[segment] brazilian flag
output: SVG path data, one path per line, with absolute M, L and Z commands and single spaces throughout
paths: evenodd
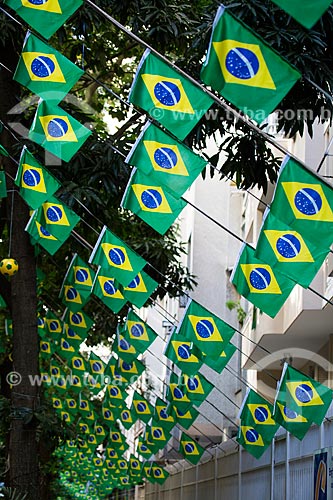
M 164 235 L 180 214 L 187 204 L 185 200 L 176 198 L 161 184 L 156 183 L 153 179 L 143 174 L 138 170 L 134 168 L 126 188 L 121 204 L 122 207 L 128 209 L 137 215 L 160 234 Z
M 59 199 L 55 197 L 49 197 L 37 210 L 37 218 L 41 225 L 55 237 L 64 242 L 69 236 L 71 232 L 81 219 L 72 209 L 67 206 Z
M 177 406 L 173 406 L 172 409 L 172 414 L 176 422 L 180 424 L 184 429 L 188 430 L 192 425 L 199 415 L 199 411 L 194 408 L 189 408 L 185 411 L 181 410 Z
M 208 163 L 204 159 L 197 155 L 189 148 L 169 135 L 153 124 L 148 122 L 143 129 L 139 137 L 133 146 L 125 161 L 136 168 L 155 182 L 162 185 L 176 198 L 181 197 L 192 184 Z
M 183 432 L 180 439 L 180 445 L 179 450 L 183 457 L 195 466 L 199 462 L 205 450 L 198 442 L 190 437 Z
M 169 342 L 165 350 L 165 355 L 168 359 L 176 364 L 184 373 L 189 374 L 197 373 L 202 365 L 203 363 L 203 356 L 200 350 L 190 341 L 182 335 L 174 332 L 170 338 Z
M 60 188 L 61 184 L 47 171 L 45 167 L 41 165 L 27 149 L 24 145 L 21 155 L 17 172 L 15 179 L 15 185 L 19 187 L 20 195 L 33 210 L 38 208 L 51 197 Z
M 273 413 L 273 405 L 266 400 L 260 395 L 253 390 L 249 389 L 244 399 L 240 412 L 240 428 L 242 429 L 240 433 L 240 442 L 249 453 L 253 454 L 257 459 L 264 452 L 272 440 L 279 427 L 279 423 L 277 423 L 272 415 Z
M 270 211 L 276 218 L 290 227 L 290 229 L 298 232 L 306 242 L 312 243 L 320 249 L 325 249 L 328 251 L 333 241 L 333 188 L 317 175 L 313 172 L 308 170 L 299 163 L 287 156 L 282 164 L 277 182 L 273 200 L 271 204 Z
M 141 271 L 126 287 L 122 287 L 121 291 L 125 299 L 138 308 L 143 307 L 152 294 L 159 285 L 156 281 L 143 271 Z
M 236 288 L 239 294 L 241 295 L 271 317 L 275 317 L 287 299 L 296 284 L 296 283 L 285 276 L 272 269 L 270 265 L 263 262 L 255 257 L 254 249 L 245 243 L 241 249 L 232 274 L 230 279 Z
M 153 415 L 153 406 L 149 403 L 145 397 L 140 395 L 135 391 L 133 396 L 132 407 L 131 407 L 133 412 L 141 421 L 146 423 L 150 420 Z
M 195 404 L 200 405 L 204 401 L 205 401 L 208 396 L 214 388 L 214 385 L 209 382 L 202 374 L 198 373 L 194 375 L 188 375 L 184 374 L 184 385 L 186 389 L 186 394 L 190 401 Z
M 74 313 L 76 313 L 80 311 L 88 301 L 90 297 L 90 291 L 81 291 L 83 290 L 78 291 L 74 286 L 65 284 L 62 288 L 59 296 L 62 300 L 62 303 L 70 310 Z
M 155 412 L 154 417 L 157 422 L 167 430 L 170 431 L 176 424 L 175 418 L 172 415 L 172 408 L 170 404 L 165 402 L 160 398 L 157 398 L 155 404 Z
M 154 481 L 161 485 L 164 484 L 164 483 L 169 476 L 170 475 L 167 471 L 157 464 L 158 463 L 153 462 L 151 471 L 151 475 Z
M 132 310 L 129 310 L 122 333 L 124 337 L 138 352 L 142 353 L 146 351 L 154 341 L 157 337 L 157 333 L 146 323 Z
M 135 252 L 124 242 L 114 234 L 105 226 L 104 226 L 101 232 L 89 259 L 89 263 L 91 263 L 101 267 L 102 271 L 108 271 L 109 274 L 123 285 L 126 286 L 136 277 L 146 264 L 146 261 Z
M 304 416 L 300 415 L 283 404 L 278 402 L 276 402 L 273 416 L 276 422 L 278 423 L 298 439 L 302 440 L 305 436 L 312 424 L 312 422 L 306 419 Z
M 77 253 L 75 253 L 68 267 L 64 280 L 63 285 L 67 284 L 71 285 L 80 291 L 92 291 L 93 282 L 95 278 L 95 274 L 94 270 L 84 262 Z
M 188 135 L 213 103 L 212 98 L 166 63 L 150 52 L 150 50 L 146 50 L 139 64 L 132 86 L 129 97 L 129 101 L 135 105 L 140 107 L 149 113 L 152 117 L 156 119 L 167 129 L 176 135 L 181 141 Z
M 195 301 L 191 300 L 188 304 L 181 322 L 178 328 L 178 332 L 192 342 L 210 359 L 218 359 L 224 349 L 235 333 L 235 329 L 229 325 L 220 318 Z
M 215 17 L 211 38 L 206 59 L 201 71 L 201 78 L 204 83 L 210 86 L 251 118 L 260 123 L 271 113 L 300 78 L 302 74 L 295 69 L 247 26 L 234 18 L 224 6 L 220 6 Z
M 149 458 L 153 453 L 153 452 L 149 447 L 146 441 L 141 436 L 138 441 L 137 449 L 136 450 L 138 454 L 145 458 Z
M 84 71 L 74 64 L 60 53 L 29 32 L 26 37 L 20 58 L 13 79 L 43 99 L 58 104 L 71 89 L 84 73 Z
M 332 401 L 333 393 L 332 389 L 322 384 L 285 363 L 281 376 L 275 401 L 275 405 L 278 403 L 294 411 L 299 415 L 306 418 L 307 421 L 316 423 L 319 426 L 322 422 Z
M 112 270 L 106 272 L 99 268 L 94 282 L 93 290 L 93 294 L 97 297 L 113 312 L 117 314 L 127 302 L 125 298 L 119 288 L 114 277 L 111 276 Z
M 48 39 L 80 8 L 83 3 L 83 0 L 9 0 L 5 0 L 5 4 L 12 8 L 22 19 L 45 38 Z
M 31 243 L 34 245 L 38 244 L 51 255 L 55 254 L 63 244 L 65 240 L 59 239 L 54 236 L 41 224 L 40 220 L 40 216 L 36 210 L 32 214 L 26 226 L 25 231 L 29 234 L 31 239 Z
M 204 363 L 214 370 L 215 371 L 220 374 L 224 369 L 231 358 L 237 349 L 232 343 L 228 343 L 225 347 L 223 351 L 217 359 L 213 359 L 208 356 L 204 356 Z
M 173 373 L 171 373 L 169 384 L 167 390 L 167 394 L 166 396 L 168 401 L 182 413 L 187 412 L 189 408 L 191 408 L 193 403 L 190 400 L 186 393 L 186 389 L 180 377 Z
M 277 219 L 268 209 L 265 214 L 256 249 L 255 256 L 262 261 L 270 264 L 271 268 L 286 276 L 307 289 L 322 265 L 329 251 L 329 248 L 318 246 L 311 241 L 307 241 L 299 232 L 293 230 L 286 224 Z
M 48 151 L 68 163 L 74 155 L 81 148 L 92 132 L 87 128 L 80 124 L 77 120 L 72 117 L 61 108 L 48 102 L 42 100 L 39 104 L 31 127 L 28 136 L 29 139 L 38 144 Z

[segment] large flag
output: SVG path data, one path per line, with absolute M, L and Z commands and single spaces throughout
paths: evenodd
M 248 27 L 234 18 L 224 7 L 220 5 L 215 18 L 210 43 L 206 59 L 201 71 L 202 81 L 217 91 L 226 99 L 243 111 L 251 118 L 260 123 L 272 112 L 302 75 L 271 48 Z
M 231 358 L 237 349 L 232 343 L 228 343 L 225 347 L 224 350 L 217 359 L 213 359 L 208 356 L 204 357 L 204 363 L 214 370 L 215 371 L 220 374 L 224 369 Z
M 325 248 L 328 250 L 333 241 L 333 188 L 327 184 L 314 173 L 304 168 L 301 164 L 287 156 L 282 164 L 273 200 L 269 211 L 277 218 L 286 224 L 293 230 L 297 231 L 306 241 L 314 243 L 319 248 Z
M 156 183 L 161 184 L 172 193 L 175 198 L 182 196 L 205 167 L 207 163 L 204 159 L 197 155 L 190 149 L 151 123 L 148 122 L 143 129 L 139 137 L 132 148 L 125 161 L 134 166 L 144 174 L 149 176 Z
M 33 122 L 28 135 L 28 138 L 64 161 L 69 162 L 76 152 L 81 148 L 92 132 L 81 124 L 67 113 L 60 107 L 41 100 L 39 103 Z
M 147 111 L 151 116 L 157 120 L 167 129 L 176 135 L 181 141 L 185 138 L 199 121 L 213 103 L 213 100 L 202 90 L 198 88 L 191 82 L 180 74 L 169 65 L 162 61 L 148 50 L 146 50 L 137 69 L 129 96 L 129 101 Z
M 29 234 L 32 240 L 32 244 L 38 244 L 43 247 L 46 251 L 52 255 L 54 255 L 63 244 L 65 241 L 58 239 L 49 232 L 45 227 L 41 225 L 37 211 L 34 211 L 29 220 L 25 229 Z
M 235 332 L 235 329 L 230 326 L 217 316 L 212 313 L 198 303 L 192 300 L 190 300 L 185 311 L 183 318 L 178 328 L 178 332 L 196 345 L 199 349 L 210 358 L 218 359 L 231 339 Z
M 315 246 L 312 242 L 305 239 L 296 231 L 291 230 L 289 226 L 282 222 L 267 210 L 265 214 L 256 249 L 255 256 L 262 261 L 270 264 L 271 268 L 288 277 L 303 286 L 307 288 L 310 284 L 320 268 L 330 249 Z
M 190 461 L 194 466 L 199 462 L 205 450 L 202 446 L 193 439 L 184 433 L 182 433 L 180 440 L 180 446 L 179 450 L 186 460 Z
M 114 278 L 109 275 L 113 272 L 105 272 L 100 267 L 95 278 L 93 289 L 93 294 L 97 297 L 110 309 L 117 314 L 122 308 L 126 303 L 126 299 L 123 295 L 118 287 Z
M 230 279 L 236 288 L 239 294 L 251 302 L 257 307 L 270 316 L 275 317 L 288 297 L 296 283 L 281 274 L 273 271 L 270 265 L 264 263 L 260 260 L 255 258 L 254 253 L 254 249 L 245 243 L 242 247 Z
M 149 298 L 158 286 L 158 283 L 146 273 L 142 270 L 127 286 L 122 288 L 122 293 L 125 299 L 138 308 L 143 307 Z
M 68 207 L 56 197 L 51 197 L 37 209 L 37 217 L 43 227 L 59 240 L 64 241 L 67 239 L 71 232 L 81 219 L 73 210 Z
M 84 71 L 74 64 L 60 53 L 44 42 L 29 32 L 25 39 L 22 51 L 13 79 L 15 80 L 43 99 L 58 104 L 65 96 L 80 78 Z
M 306 418 L 310 422 L 314 422 L 318 425 L 321 424 L 325 416 L 332 401 L 333 393 L 332 389 L 303 374 L 299 371 L 285 363 L 281 376 L 275 401 L 275 405 L 278 403 L 294 411 L 299 415 Z
M 35 30 L 41 34 L 44 38 L 49 39 L 83 3 L 83 0 L 9 0 L 5 0 L 5 4 L 12 8 L 17 14 Z
M 163 235 L 175 221 L 187 204 L 185 200 L 176 198 L 162 185 L 155 183 L 153 179 L 143 174 L 134 167 L 121 202 L 121 207 L 128 209 L 137 215 L 149 225 L 158 232 Z
M 332 0 L 292 0 L 294 1 L 286 0 L 271 0 L 276 4 L 285 11 L 302 25 L 310 30 L 316 23 L 332 3 Z
M 143 321 L 141 319 L 138 315 L 133 312 L 133 310 L 129 310 L 125 323 L 125 327 L 122 331 L 122 333 L 129 342 L 138 352 L 143 353 L 154 341 L 157 337 L 156 332 Z
M 92 252 L 89 259 L 89 263 L 101 266 L 102 270 L 107 270 L 120 283 L 126 287 L 138 274 L 142 270 L 146 263 L 146 261 L 135 252 L 119 238 L 104 226 Z
M 169 342 L 166 348 L 164 353 L 166 357 L 177 365 L 184 373 L 192 375 L 198 372 L 203 363 L 203 356 L 201 352 L 194 344 L 181 334 L 174 332 L 170 338 Z
M 22 197 L 31 208 L 35 210 L 51 197 L 59 189 L 61 185 L 34 157 L 24 145 L 21 155 L 19 165 L 15 179 L 15 185 L 19 187 L 19 192 Z

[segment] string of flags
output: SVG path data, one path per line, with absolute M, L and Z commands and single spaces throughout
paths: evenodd
M 101 413 L 89 399 L 85 399 L 83 374 L 88 373 L 89 392 L 97 394 L 104 388 L 96 377 L 108 372 L 128 386 L 133 375 L 141 376 L 145 366 L 136 358 L 156 339 L 156 333 L 131 311 L 119 329 L 113 356 L 107 365 L 92 352 L 88 361 L 79 354 L 79 347 L 94 323 L 81 309 L 93 294 L 116 314 L 126 302 L 142 307 L 158 285 L 143 269 L 147 262 L 104 226 L 88 262 L 98 267 L 97 272 L 75 255 L 65 277 L 60 297 L 67 309 L 62 320 L 48 312 L 44 320 L 39 318 L 41 366 L 46 389 L 51 377 L 58 377 L 56 388 L 60 397 L 52 395 L 53 408 L 69 424 L 80 414 L 80 429 L 87 438 L 79 438 L 77 443 L 68 442 L 57 453 L 66 458 L 65 476 L 88 480 L 94 476 L 102 492 L 130 486 L 144 477 L 153 482 L 164 482 L 169 473 L 153 462 L 143 464 L 135 457 L 115 463 L 111 451 L 105 450 L 110 459 L 95 455 L 94 450 L 109 436 L 113 452 L 124 454 L 127 444 L 115 425 L 116 418 L 127 430 L 138 419 L 149 425 L 144 440 L 139 441 L 137 452 L 146 460 L 167 444 L 174 421 L 188 430 L 199 412 L 191 405 L 201 403 L 214 387 L 198 371 L 204 362 L 220 373 L 236 349 L 230 342 L 235 330 L 196 302 L 190 301 L 181 324 L 171 337 L 165 353 L 185 375 L 185 390 L 171 373 L 166 403 L 160 400 L 154 409 L 149 401 L 135 392 L 131 408 L 125 405 L 126 394 L 116 386 L 108 387 Z M 131 210 L 163 235 L 186 206 L 182 196 L 207 164 L 181 142 L 190 132 L 213 103 L 212 98 L 147 49 L 142 58 L 132 85 L 129 101 L 147 112 L 170 132 L 177 130 L 177 140 L 151 123 L 147 124 L 125 160 L 134 167 L 121 205 Z M 256 250 L 244 244 L 231 279 L 241 294 L 272 317 L 276 315 L 296 283 L 308 287 L 327 254 L 333 239 L 329 236 L 332 220 L 332 188 L 288 156 L 282 166 L 271 208 L 266 214 Z M 259 123 L 264 120 L 302 75 L 257 36 L 253 31 L 220 6 L 215 19 L 211 40 L 201 74 L 202 81 Z M 28 31 L 14 79 L 41 98 L 28 138 L 68 163 L 92 133 L 58 105 L 83 74 L 82 70 L 36 36 Z M 332 390 L 285 365 L 280 382 L 274 407 L 252 391 L 246 396 L 241 413 L 238 441 L 257 458 L 265 451 L 280 424 L 301 439 L 312 423 L 321 424 L 332 398 Z M 24 147 L 15 181 L 23 198 L 34 211 L 26 228 L 34 244 L 38 243 L 52 255 L 63 245 L 81 218 L 54 196 L 60 183 Z M 33 0 L 4 0 L 6 4 L 47 40 L 83 4 L 82 0 L 37 2 Z M 273 1 L 307 27 L 311 28 L 332 2 L 320 1 L 310 13 L 306 1 L 303 12 L 286 2 Z M 184 432 L 180 439 L 180 452 L 193 464 L 197 464 L 205 450 Z M 73 379 L 70 388 L 80 398 L 63 396 L 68 384 L 68 372 Z M 54 359 L 54 353 L 64 361 L 68 369 Z

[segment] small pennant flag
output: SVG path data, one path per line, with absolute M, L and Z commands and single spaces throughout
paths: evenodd
M 285 363 L 279 384 L 275 401 L 275 405 L 278 403 L 294 411 L 299 415 L 305 418 L 309 421 L 321 425 L 324 418 L 332 401 L 333 393 L 332 389 L 303 374 L 299 371 Z
M 143 321 L 142 321 L 140 317 L 131 310 L 128 313 L 125 323 L 125 327 L 122 332 L 123 335 L 136 350 L 141 353 L 145 352 L 154 341 L 158 337 L 155 331 Z
M 74 155 L 81 148 L 92 132 L 81 124 L 67 113 L 59 107 L 48 103 L 42 100 L 39 104 L 29 133 L 28 138 L 40 145 L 45 149 L 66 162 L 69 162 Z
M 201 446 L 194 440 L 184 433 L 182 433 L 180 440 L 180 446 L 179 450 L 186 460 L 190 461 L 194 466 L 200 461 L 201 457 L 205 451 L 203 447 Z
M 105 364 L 100 358 L 100 357 L 91 352 L 90 355 L 89 362 L 90 368 L 90 372 L 93 376 L 96 375 L 104 375 L 105 368 Z
M 237 349 L 232 343 L 230 343 L 226 345 L 224 350 L 217 359 L 212 359 L 208 356 L 204 357 L 204 363 L 214 370 L 215 371 L 220 374 L 224 369 L 227 364 Z
M 192 425 L 199 415 L 199 411 L 194 408 L 190 408 L 185 411 L 180 410 L 177 406 L 173 406 L 172 410 L 172 414 L 174 417 L 175 421 L 181 425 L 184 429 L 188 430 Z
M 138 308 L 143 307 L 149 298 L 158 286 L 158 283 L 142 270 L 127 286 L 122 288 L 122 293 L 125 299 Z
M 212 34 L 206 60 L 201 71 L 201 78 L 203 82 L 217 91 L 226 99 L 243 111 L 251 118 L 260 123 L 271 113 L 300 78 L 301 74 L 279 55 L 267 44 L 242 23 L 238 21 L 226 10 L 224 6 L 220 6 L 215 17 Z
M 184 383 L 186 390 L 186 394 L 190 401 L 197 405 L 202 403 L 204 401 L 214 388 L 214 385 L 209 382 L 203 375 L 198 373 L 198 374 L 190 376 L 185 374 L 184 377 Z
M 199 349 L 211 359 L 218 359 L 226 346 L 231 339 L 235 332 L 235 330 L 221 319 L 196 302 L 192 300 L 188 303 L 184 316 L 178 328 L 178 332 L 196 345 Z
M 175 221 L 187 204 L 185 200 L 175 198 L 161 185 L 155 184 L 151 178 L 143 174 L 138 170 L 134 168 L 126 188 L 121 204 L 122 207 L 128 209 L 137 215 L 159 233 L 163 235 Z
M 288 297 L 296 283 L 281 274 L 273 271 L 270 265 L 264 263 L 260 260 L 255 258 L 253 249 L 245 243 L 241 248 L 239 256 L 230 279 L 236 288 L 239 294 L 251 302 L 257 307 L 270 316 L 275 317 Z
M 177 408 L 180 412 L 185 414 L 192 406 L 192 403 L 186 393 L 186 390 L 183 383 L 181 379 L 180 379 L 173 373 L 171 373 L 169 384 L 166 397 L 172 404 L 172 406 Z
M 65 320 L 71 328 L 76 331 L 81 335 L 83 334 L 87 334 L 93 324 L 93 320 L 85 313 L 83 311 L 73 312 L 71 310 L 67 310 L 64 316 Z
M 177 71 L 154 55 L 148 50 L 146 50 L 138 67 L 132 86 L 129 97 L 130 102 L 142 108 L 159 121 L 164 127 L 172 132 L 177 131 L 177 136 L 181 141 L 188 135 L 209 108 L 213 104 L 213 100 L 202 90 L 198 88 L 186 78 L 180 75 Z
M 39 217 L 36 210 L 31 216 L 25 229 L 30 236 L 33 244 L 38 244 L 44 248 L 50 255 L 54 255 L 59 249 L 63 245 L 64 241 L 58 239 L 54 236 L 43 226 L 41 224 L 38 219 Z
M 278 423 L 298 439 L 302 440 L 311 426 L 312 422 L 307 420 L 304 416 L 298 414 L 283 404 L 276 402 L 273 416 L 276 422 Z
M 184 193 L 192 184 L 205 167 L 207 163 L 190 149 L 167 134 L 153 124 L 148 122 L 128 155 L 125 161 L 136 168 L 159 185 L 163 185 L 175 198 L 181 197 Z
M 152 466 L 151 475 L 155 482 L 162 485 L 170 475 L 167 471 L 160 466 L 154 462 Z
M 74 313 L 80 311 L 90 298 L 90 291 L 79 291 L 74 287 L 70 285 L 65 285 L 62 289 L 60 295 L 63 304 Z
M 134 348 L 134 346 L 129 343 L 127 339 L 126 339 L 118 332 L 113 344 L 112 349 L 113 353 L 117 354 L 119 358 L 128 363 L 137 358 L 140 353 Z
M 331 4 L 333 0 L 316 0 L 315 2 L 312 0 L 294 0 L 291 2 L 288 0 L 271 0 L 278 6 L 285 11 L 297 21 L 306 28 L 311 29 L 317 22 L 325 12 Z
M 272 203 L 269 212 L 282 222 L 289 226 L 291 230 L 297 231 L 304 239 L 307 242 L 311 242 L 320 249 L 329 249 L 333 241 L 332 230 L 333 232 L 333 187 L 328 185 L 313 172 L 307 170 L 301 164 L 287 156 L 282 164 Z
M 95 277 L 95 273 L 76 253 L 74 255 L 66 273 L 63 284 L 69 284 L 73 286 L 80 291 L 91 291 Z
M 134 392 L 133 400 L 132 405 L 132 410 L 140 420 L 146 423 L 152 418 L 154 412 L 153 410 L 153 406 L 142 396 L 141 396 L 136 392 Z
M 240 412 L 240 426 L 237 441 L 250 453 L 257 458 L 260 458 L 271 442 L 280 425 L 272 418 L 273 410 L 273 405 L 266 400 L 254 391 L 249 389 L 244 399 Z
M 59 189 L 61 184 L 40 164 L 28 150 L 25 146 L 22 151 L 18 168 L 15 180 L 15 185 L 19 187 L 19 191 L 21 196 L 32 209 L 37 209 L 45 202 L 54 195 L 55 192 Z
M 17 14 L 35 30 L 41 34 L 44 38 L 48 39 L 67 21 L 69 17 L 73 15 L 76 10 L 80 8 L 83 3 L 83 0 L 71 0 L 70 2 L 67 0 L 5 0 L 5 4 L 12 8 Z
M 78 67 L 60 53 L 29 32 L 26 37 L 20 58 L 13 79 L 43 99 L 58 104 L 65 96 L 80 78 L 83 75 L 84 71 Z
M 115 313 L 118 313 L 127 302 L 117 285 L 115 279 L 106 272 L 104 272 L 100 267 L 95 278 L 93 289 L 93 294 L 97 297 L 110 309 Z M 110 271 L 112 272 L 112 268 Z
M 57 198 L 52 196 L 37 209 L 37 217 L 43 227 L 59 240 L 64 241 L 67 239 L 71 232 L 81 219 L 73 210 L 68 207 Z
M 201 351 L 190 341 L 182 335 L 178 334 L 174 332 L 170 338 L 169 342 L 164 353 L 166 357 L 177 365 L 184 373 L 189 374 L 197 373 L 202 365 L 203 363 L 203 357 Z
M 89 263 L 90 263 L 100 266 L 104 272 L 104 270 L 108 271 L 113 277 L 123 285 L 126 286 L 136 277 L 146 264 L 146 261 L 132 250 L 131 248 L 104 226 L 104 227 L 89 258 Z
M 175 418 L 172 415 L 172 408 L 170 404 L 169 403 L 165 403 L 162 399 L 158 398 L 157 397 L 155 404 L 155 413 L 154 417 L 156 421 L 160 423 L 161 426 L 169 431 L 173 428 L 176 424 Z
M 296 231 L 291 230 L 287 225 L 280 221 L 268 210 L 267 210 L 264 216 L 263 224 L 260 233 L 255 254 L 258 259 L 270 264 L 271 268 L 286 276 L 307 289 L 322 265 L 329 251 L 328 248 L 318 247 L 311 242 L 306 240 Z

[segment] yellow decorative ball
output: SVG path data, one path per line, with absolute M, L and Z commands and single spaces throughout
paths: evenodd
M 19 267 L 17 262 L 15 259 L 9 258 L 4 258 L 0 263 L 0 271 L 2 275 L 9 277 L 15 275 L 18 271 Z

